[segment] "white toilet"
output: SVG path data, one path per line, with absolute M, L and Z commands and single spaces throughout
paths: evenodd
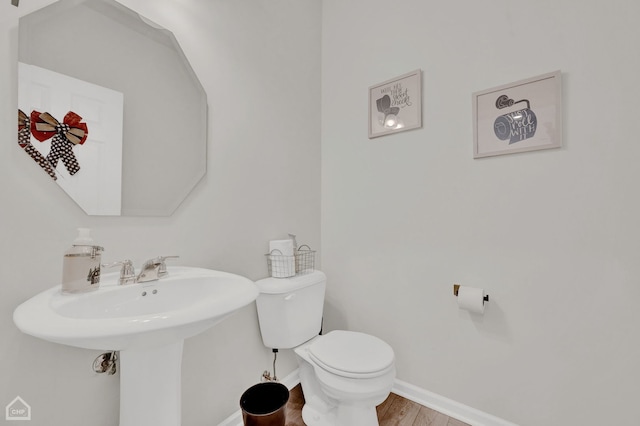
M 388 344 L 376 337 L 363 333 L 338 330 L 320 336 L 326 281 L 326 275 L 318 270 L 307 274 L 284 279 L 268 278 L 256 282 L 260 292 L 256 300 L 261 333 L 265 346 L 274 349 L 293 348 L 299 363 L 300 378 L 305 401 L 302 413 L 304 422 L 309 426 L 378 426 L 376 407 L 389 396 L 395 377 L 394 352 Z

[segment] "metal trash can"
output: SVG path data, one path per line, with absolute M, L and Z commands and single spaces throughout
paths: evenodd
M 241 397 L 240 404 L 242 411 L 243 421 L 245 426 L 285 426 L 286 420 L 285 408 L 289 398 L 289 391 L 285 385 L 275 382 L 263 382 L 255 385 L 246 390 Z

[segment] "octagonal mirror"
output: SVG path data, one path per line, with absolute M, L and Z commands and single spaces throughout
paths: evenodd
M 207 103 L 205 92 L 173 34 L 113 0 L 61 0 L 21 18 L 19 24 L 19 68 L 18 143 L 34 160 L 33 170 L 44 170 L 89 215 L 170 216 L 206 173 Z

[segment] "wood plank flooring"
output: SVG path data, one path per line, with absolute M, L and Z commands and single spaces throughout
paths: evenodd
M 377 410 L 380 426 L 470 426 L 460 421 L 452 418 L 408 400 L 395 394 L 391 393 L 387 400 L 377 407 Z M 302 419 L 301 411 L 304 404 L 304 396 L 300 385 L 298 385 L 290 391 L 290 397 L 286 409 L 286 426 L 306 426 Z

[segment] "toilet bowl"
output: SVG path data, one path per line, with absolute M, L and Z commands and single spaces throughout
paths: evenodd
M 300 369 L 301 384 L 306 402 L 302 413 L 303 419 L 308 426 L 367 426 L 378 425 L 376 407 L 389 396 L 395 377 L 394 353 L 390 346 L 378 338 L 362 333 L 337 330 L 313 339 L 294 349 Z
M 304 422 L 309 426 L 378 426 L 376 407 L 389 396 L 395 377 L 394 351 L 388 344 L 375 336 L 353 331 L 337 330 L 320 335 L 326 282 L 326 275 L 318 270 L 307 274 L 284 279 L 268 278 L 256 282 L 260 292 L 256 302 L 261 333 L 264 345 L 273 349 L 293 349 L 299 365 L 300 380 L 305 401 L 302 413 Z

